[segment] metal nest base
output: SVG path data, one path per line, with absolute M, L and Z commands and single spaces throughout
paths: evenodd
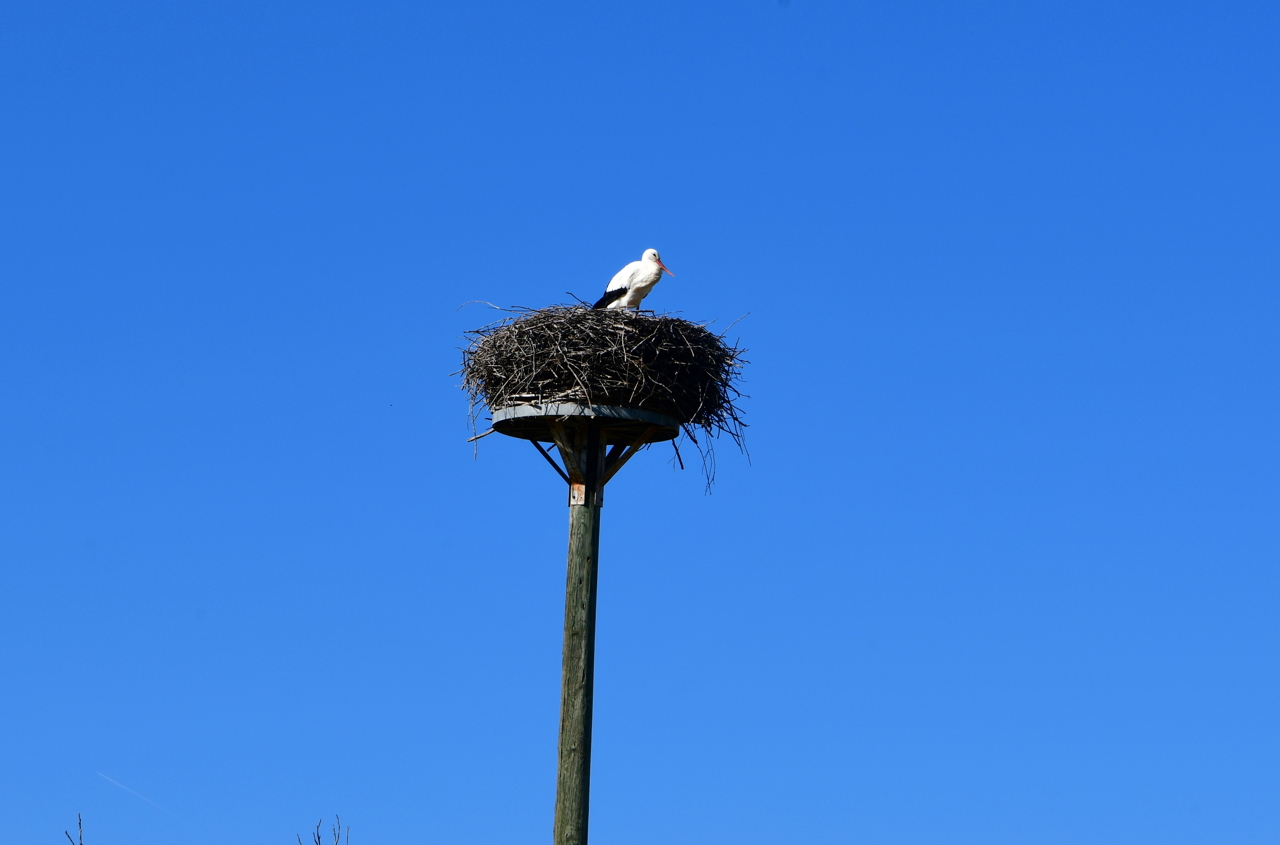
M 570 427 L 592 422 L 598 423 L 603 445 L 638 445 L 674 440 L 680 434 L 680 423 L 672 417 L 663 414 L 637 409 L 603 405 L 585 405 L 566 403 L 520 404 L 497 409 L 492 412 L 492 429 L 498 433 L 535 442 L 555 443 L 553 430 L 556 425 Z

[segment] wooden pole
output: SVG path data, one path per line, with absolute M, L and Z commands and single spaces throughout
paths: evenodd
M 575 433 L 570 454 L 561 454 L 567 465 L 573 459 L 570 469 L 570 524 L 567 575 L 557 787 L 553 837 L 554 845 L 587 845 L 588 823 L 597 583 L 604 449 L 598 423 L 593 421 Z

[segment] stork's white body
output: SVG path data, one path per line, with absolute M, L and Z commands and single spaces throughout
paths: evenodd
M 639 260 L 628 264 L 614 276 L 606 289 L 606 293 L 623 288 L 627 292 L 620 298 L 611 303 L 607 307 L 613 309 L 637 308 L 661 278 L 662 270 L 656 263 Z
M 650 249 L 645 252 L 640 260 L 629 263 L 614 276 L 607 287 L 604 297 L 595 304 L 594 308 L 617 309 L 639 308 L 640 304 L 661 278 L 663 272 L 671 273 L 663 264 L 656 250 Z

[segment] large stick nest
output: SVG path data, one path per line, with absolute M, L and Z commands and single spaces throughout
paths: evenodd
M 744 425 L 736 402 L 741 396 L 738 386 L 744 362 L 743 351 L 702 325 L 667 315 L 636 314 L 620 310 L 595 310 L 581 306 L 554 306 L 522 313 L 468 333 L 471 343 L 463 352 L 463 386 L 471 398 L 473 421 L 482 405 L 494 409 L 520 404 L 571 403 L 634 408 L 668 415 L 681 422 L 684 433 L 701 449 L 698 433 L 711 437 L 725 433 L 741 448 Z

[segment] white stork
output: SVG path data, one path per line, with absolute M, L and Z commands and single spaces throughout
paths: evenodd
M 640 260 L 629 263 L 616 274 L 607 286 L 605 294 L 592 308 L 597 309 L 621 309 L 634 308 L 638 311 L 641 302 L 658 282 L 664 272 L 674 276 L 663 264 L 656 249 L 647 249 Z

